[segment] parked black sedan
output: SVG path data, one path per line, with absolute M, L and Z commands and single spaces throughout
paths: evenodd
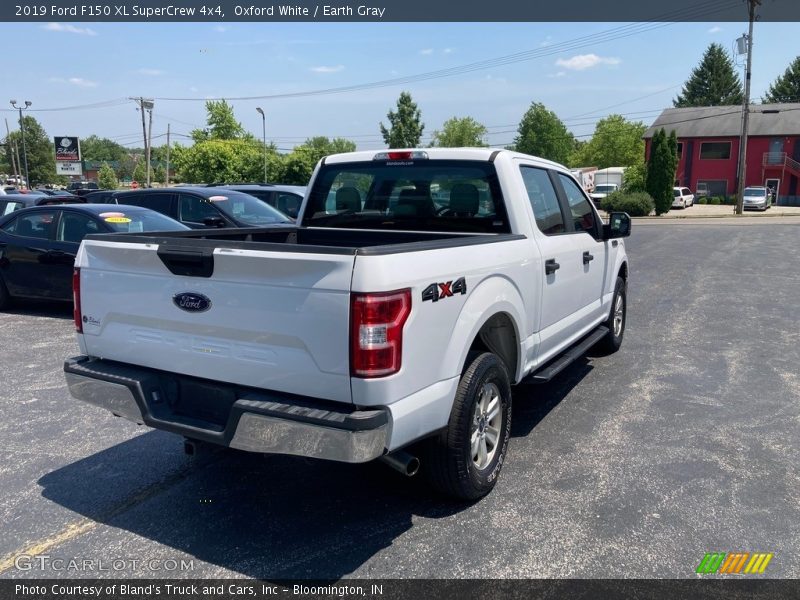
M 69 203 L 79 203 L 84 200 L 75 196 L 50 196 L 38 194 L 7 194 L 0 197 L 0 216 L 4 216 L 22 208 Z
M 35 298 L 72 301 L 71 281 L 74 261 L 81 241 L 89 233 L 144 232 L 184 230 L 188 228 L 174 220 L 151 210 L 126 205 L 78 204 L 63 204 L 22 209 L 0 218 L 0 310 L 13 298 Z

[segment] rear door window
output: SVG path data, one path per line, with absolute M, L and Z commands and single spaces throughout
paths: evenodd
M 37 212 L 19 216 L 3 226 L 3 230 L 14 235 L 22 237 L 40 239 L 51 239 L 52 227 L 55 221 L 56 211 L 37 211 Z
M 135 193 L 122 195 L 118 197 L 118 202 L 122 204 L 129 204 L 154 210 L 163 214 L 170 216 L 171 212 L 172 193 Z
M 58 228 L 57 241 L 80 243 L 87 234 L 100 232 L 100 228 L 97 222 L 91 217 L 84 214 L 67 211 L 63 211 Z

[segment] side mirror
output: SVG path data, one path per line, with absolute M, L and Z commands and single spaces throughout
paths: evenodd
M 630 236 L 631 228 L 631 218 L 626 212 L 612 212 L 609 219 L 609 223 L 604 225 L 603 230 L 603 239 L 612 239 L 626 237 Z
M 203 224 L 208 227 L 212 227 L 221 228 L 226 226 L 226 222 L 222 217 L 218 216 L 210 216 L 212 217 L 207 217 L 203 219 Z

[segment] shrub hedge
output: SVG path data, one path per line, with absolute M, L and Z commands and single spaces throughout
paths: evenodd
M 629 192 L 617 191 L 610 194 L 603 199 L 601 205 L 606 212 L 619 211 L 625 212 L 632 216 L 648 216 L 651 212 L 655 210 L 655 203 L 652 197 L 646 192 Z

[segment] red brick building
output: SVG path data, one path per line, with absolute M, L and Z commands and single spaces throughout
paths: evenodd
M 648 157 L 653 133 L 663 127 L 668 134 L 674 129 L 679 141 L 679 164 L 676 174 L 676 183 L 696 191 L 699 183 L 705 183 L 709 196 L 735 196 L 738 183 L 737 177 L 742 119 L 742 108 L 737 106 L 666 109 L 656 120 L 644 135 Z M 754 186 L 767 185 L 777 191 L 777 203 L 783 205 L 800 205 L 800 103 L 782 104 L 751 105 L 745 175 L 745 184 Z

